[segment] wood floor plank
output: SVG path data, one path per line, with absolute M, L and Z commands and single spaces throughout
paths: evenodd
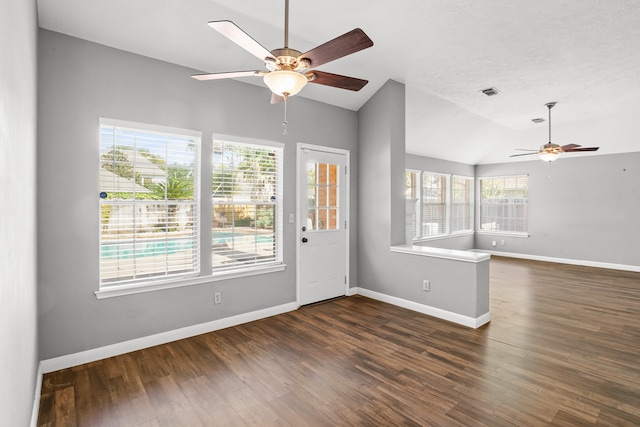
M 493 257 L 491 261 L 491 323 L 475 330 L 360 296 L 345 298 L 302 308 L 297 311 L 47 374 L 43 377 L 38 426 L 288 426 L 376 426 L 381 425 L 430 426 L 639 426 L 640 418 L 640 273 Z

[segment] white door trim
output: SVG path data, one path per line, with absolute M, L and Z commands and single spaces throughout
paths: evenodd
M 346 195 L 345 218 L 347 218 L 347 225 L 345 239 L 346 248 L 345 252 L 346 258 L 346 274 L 345 295 L 349 295 L 350 281 L 349 256 L 350 250 L 350 231 L 352 226 L 350 216 L 350 175 L 351 171 L 350 160 L 350 151 L 345 149 L 321 146 L 304 143 L 297 143 L 296 152 L 296 212 L 295 216 L 296 236 L 296 302 L 298 309 L 300 306 L 300 276 L 301 266 L 300 262 L 301 238 L 301 224 L 299 224 L 299 219 L 301 214 L 300 207 L 300 173 L 301 163 L 300 159 L 301 157 L 300 153 L 305 149 L 310 150 L 345 155 L 346 172 L 345 187 Z

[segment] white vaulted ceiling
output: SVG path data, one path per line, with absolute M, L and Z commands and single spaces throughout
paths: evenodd
M 290 0 L 290 25 L 289 46 L 303 52 L 359 26 L 375 41 L 373 47 L 323 66 L 318 69 L 369 80 L 368 86 L 356 93 L 318 85 L 307 85 L 299 96 L 353 110 L 359 109 L 389 78 L 406 84 L 407 111 L 406 148 L 411 153 L 471 164 L 506 162 L 517 148 L 535 148 L 547 142 L 547 122 L 535 125 L 530 119 L 547 116 L 545 102 L 558 101 L 553 113 L 552 143 L 602 147 L 597 153 L 570 155 L 577 156 L 640 151 L 640 3 L 636 0 L 543 0 L 534 2 L 521 0 L 404 0 L 399 2 L 362 0 L 324 0 L 320 2 Z M 270 50 L 283 46 L 284 0 L 37 0 L 40 27 L 206 72 L 262 69 L 264 64 L 207 26 L 207 21 L 230 19 Z M 480 90 L 494 86 L 502 93 L 487 98 Z M 247 83 L 263 85 L 261 78 L 244 78 Z M 530 155 L 515 160 L 533 160 Z M 217 85 L 213 80 L 202 85 Z

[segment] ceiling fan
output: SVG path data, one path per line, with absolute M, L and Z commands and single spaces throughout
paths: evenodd
M 582 147 L 576 144 L 569 144 L 561 146 L 551 143 L 551 110 L 558 102 L 550 102 L 544 105 L 549 109 L 549 142 L 541 146 L 539 150 L 535 150 L 517 149 L 521 151 L 532 151 L 531 153 L 517 154 L 512 155 L 509 157 L 525 156 L 527 155 L 538 154 L 542 161 L 551 162 L 557 159 L 561 153 L 597 151 L 600 147 Z
M 355 91 L 359 90 L 367 84 L 366 80 L 311 69 L 372 46 L 373 42 L 361 29 L 357 28 L 304 53 L 288 47 L 289 0 L 285 0 L 284 47 L 269 51 L 231 21 L 226 20 L 209 22 L 208 25 L 264 62 L 266 67 L 267 71 L 254 70 L 192 75 L 195 80 L 210 80 L 251 76 L 261 76 L 266 84 L 272 92 L 271 103 L 279 103 L 296 94 L 309 82 L 317 84 Z

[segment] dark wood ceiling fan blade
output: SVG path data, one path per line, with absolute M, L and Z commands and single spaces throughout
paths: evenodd
M 565 152 L 573 150 L 575 148 L 581 147 L 580 145 L 574 144 L 569 144 L 559 147 Z
M 192 75 L 191 77 L 197 80 L 203 81 L 220 79 L 233 78 L 253 76 L 259 76 L 264 73 L 260 71 L 236 71 L 234 72 L 223 72 L 219 73 L 199 74 Z
M 600 148 L 598 147 L 584 147 L 582 148 L 574 148 L 566 150 L 563 151 L 567 152 L 583 152 L 596 151 Z
M 316 67 L 367 48 L 373 46 L 373 42 L 361 29 L 357 28 L 340 36 L 302 54 L 298 59 L 305 59 L 309 60 L 312 67 Z
M 235 24 L 233 22 L 226 20 L 219 21 L 214 21 L 208 22 L 208 25 L 256 57 L 263 61 L 267 58 L 276 59 L 273 54 Z
M 511 157 L 524 156 L 538 154 L 539 152 L 537 151 L 535 152 L 530 153 L 516 154 L 509 156 Z
M 271 104 L 275 104 L 282 103 L 285 101 L 285 98 L 276 94 L 272 92 L 271 95 Z
M 306 74 L 311 74 L 316 77 L 309 80 L 309 83 L 313 83 L 354 91 L 358 91 L 369 82 L 366 80 L 319 71 L 314 70 Z

